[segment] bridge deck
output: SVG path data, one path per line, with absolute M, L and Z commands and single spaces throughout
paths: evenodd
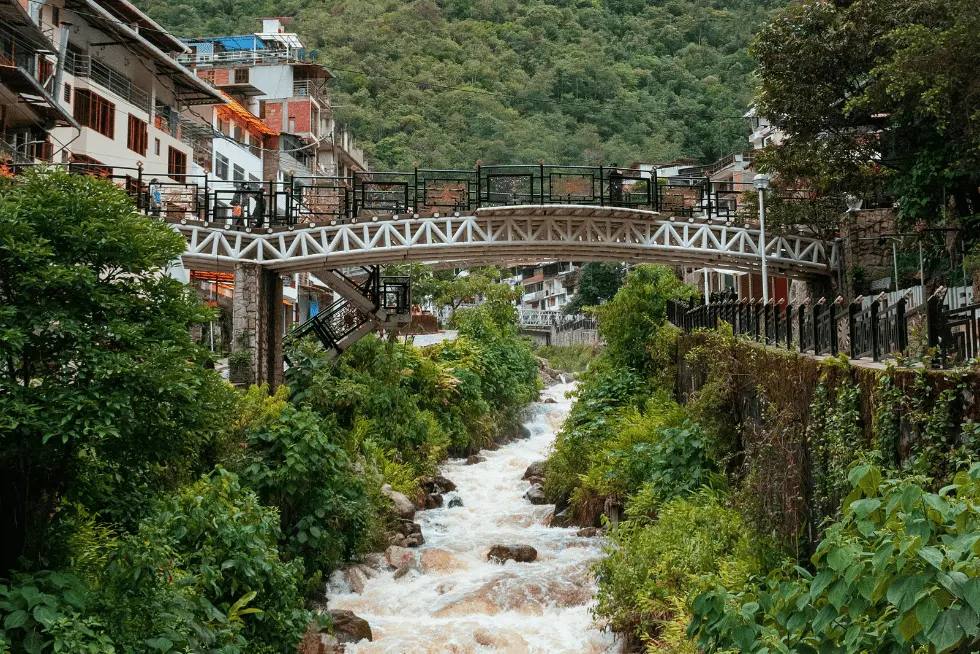
M 237 262 L 253 262 L 283 273 L 411 261 L 458 266 L 491 264 L 509 265 L 550 260 L 648 262 L 754 272 L 760 268 L 759 233 L 753 226 L 733 225 L 731 220 L 668 217 L 650 210 L 562 204 L 489 207 L 465 213 L 396 214 L 365 216 L 345 221 L 308 222 L 294 226 L 236 230 L 217 222 L 164 218 L 186 237 L 185 267 L 206 270 L 231 270 Z M 772 274 L 808 279 L 829 274 L 837 267 L 838 251 L 836 244 L 801 235 L 769 235 L 765 247 L 768 267 Z

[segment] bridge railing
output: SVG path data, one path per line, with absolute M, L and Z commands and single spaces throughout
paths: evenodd
M 734 334 L 771 346 L 817 355 L 836 356 L 843 353 L 851 359 L 869 359 L 876 361 L 911 354 L 912 332 L 915 321 L 925 319 L 927 336 L 917 346 L 919 352 L 930 357 L 935 365 L 943 368 L 970 363 L 980 357 L 980 304 L 951 309 L 945 305 L 946 287 L 940 287 L 928 300 L 922 310 L 908 311 L 905 296 L 888 305 L 886 294 L 881 294 L 868 305 L 861 296 L 848 305 L 840 296 L 832 301 L 822 298 L 812 305 L 808 303 L 784 306 L 782 301 L 763 304 L 760 300 L 738 299 L 729 294 L 716 295 L 707 304 L 668 302 L 667 318 L 670 323 L 687 332 L 702 329 L 716 329 L 724 322 L 729 324 Z
M 242 226 L 344 223 L 363 218 L 403 214 L 468 212 L 484 207 L 527 205 L 578 205 L 652 210 L 687 217 L 700 216 L 731 221 L 746 217 L 743 195 L 748 185 L 734 182 L 713 182 L 705 178 L 684 179 L 683 184 L 657 177 L 657 172 L 601 166 L 525 165 L 479 165 L 470 170 L 356 171 L 351 177 L 300 175 L 286 182 L 220 180 L 208 175 L 170 174 L 149 175 L 142 167 L 128 168 L 97 164 L 67 163 L 69 172 L 96 175 L 111 180 L 127 190 L 141 210 L 168 217 L 228 222 Z M 40 163 L 11 165 L 14 173 Z M 161 191 L 160 201 L 155 200 L 155 191 Z M 152 179 L 157 179 L 154 190 L 150 189 Z

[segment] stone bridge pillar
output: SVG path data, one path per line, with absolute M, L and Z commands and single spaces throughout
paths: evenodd
M 283 355 L 282 350 L 283 328 L 283 289 L 280 275 L 252 263 L 240 263 L 235 266 L 235 285 L 233 303 L 233 337 L 235 350 L 245 349 L 251 353 L 251 382 L 258 384 L 268 383 L 273 390 L 283 383 Z

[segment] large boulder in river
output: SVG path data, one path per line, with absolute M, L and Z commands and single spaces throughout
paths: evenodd
M 486 461 L 486 457 L 479 455 L 470 455 L 466 460 L 465 465 L 472 465 L 485 462 Z
M 531 562 L 535 560 L 537 556 L 537 552 L 535 548 L 529 545 L 520 544 L 516 545 L 511 545 L 499 544 L 491 547 L 488 553 L 488 560 L 495 562 L 502 563 L 508 560 L 513 560 L 517 562 Z
M 532 435 L 530 429 L 525 425 L 522 424 L 518 426 L 517 431 L 516 438 L 521 439 L 529 439 Z
M 407 565 L 415 565 L 417 561 L 416 553 L 404 547 L 396 546 L 392 545 L 385 551 L 385 557 L 388 563 L 392 568 L 399 569 Z
M 524 498 L 528 500 L 531 504 L 538 505 L 548 504 L 547 499 L 542 486 L 539 484 L 535 484 L 525 493 Z
M 545 478 L 546 470 L 547 461 L 537 461 L 539 462 L 532 463 L 526 470 L 521 479 L 528 479 L 532 477 Z
M 414 518 L 415 512 L 415 506 L 408 497 L 398 491 L 394 491 L 389 484 L 385 484 L 382 488 L 382 493 L 388 496 L 393 502 L 395 514 L 400 518 L 410 520 Z
M 458 489 L 454 482 L 442 475 L 435 475 L 425 479 L 423 485 L 430 494 L 439 493 L 447 493 Z
M 327 612 L 331 620 L 332 635 L 341 643 L 357 643 L 363 640 L 372 641 L 373 635 L 369 623 L 352 612 L 347 610 L 330 610 Z

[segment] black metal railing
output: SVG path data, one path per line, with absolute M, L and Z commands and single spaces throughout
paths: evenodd
M 783 305 L 783 301 L 764 304 L 759 300 L 738 299 L 729 294 L 715 295 L 708 304 L 668 302 L 667 321 L 684 330 L 717 329 L 723 321 L 731 326 L 733 333 L 767 345 L 817 355 L 847 354 L 851 359 L 870 359 L 878 361 L 908 352 L 910 345 L 910 320 L 905 297 L 890 305 L 886 305 L 886 294 L 879 295 L 867 308 L 861 308 L 865 298 L 859 297 L 847 306 L 841 297 L 831 302 L 823 298 L 813 304 Z M 943 368 L 968 364 L 980 356 L 980 303 L 951 310 L 945 306 L 945 287 L 939 287 L 928 300 L 925 307 L 926 336 L 923 353 L 931 356 L 934 364 Z M 842 346 L 841 331 L 847 336 Z
M 741 201 L 744 185 L 732 182 L 713 182 L 706 178 L 691 178 L 680 184 L 657 177 L 657 172 L 597 166 L 518 165 L 478 166 L 470 170 L 443 170 L 415 169 L 409 172 L 359 171 L 348 177 L 307 175 L 291 177 L 287 182 L 226 180 L 178 171 L 150 175 L 141 168 L 126 168 L 87 163 L 83 169 L 73 165 L 71 171 L 94 173 L 98 169 L 103 177 L 122 181 L 140 208 L 162 216 L 228 222 L 241 228 L 306 224 L 340 224 L 396 215 L 439 214 L 443 216 L 488 207 L 523 205 L 580 205 L 657 211 L 685 217 L 702 216 L 710 220 L 750 220 Z M 151 203 L 150 179 L 156 177 L 175 199 Z

